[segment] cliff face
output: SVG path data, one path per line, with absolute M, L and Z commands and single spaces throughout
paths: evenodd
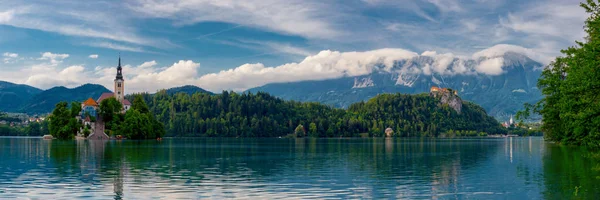
M 454 94 L 450 92 L 435 92 L 430 94 L 433 96 L 439 98 L 442 105 L 447 105 L 453 109 L 459 114 L 461 113 L 462 109 L 462 102 L 461 98 Z

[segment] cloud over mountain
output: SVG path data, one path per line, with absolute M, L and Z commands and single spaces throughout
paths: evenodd
M 468 75 L 482 74 L 494 76 L 504 73 L 503 66 L 508 62 L 518 62 L 518 57 L 505 59 L 507 53 L 524 56 L 529 55 L 536 56 L 533 52 L 528 49 L 516 46 L 506 45 L 498 45 L 467 56 L 457 56 L 451 53 L 439 54 L 433 51 L 427 51 L 420 54 L 402 49 L 387 48 L 361 52 L 344 52 L 325 50 L 314 55 L 308 56 L 300 62 L 270 67 L 260 63 L 246 64 L 233 68 L 203 75 L 198 74 L 200 63 L 189 60 L 181 60 L 169 66 L 160 66 L 155 60 L 142 63 L 136 66 L 125 65 L 123 71 L 126 77 L 128 93 L 133 92 L 154 91 L 158 89 L 174 87 L 184 85 L 196 85 L 214 92 L 225 90 L 242 91 L 251 88 L 271 83 L 292 82 L 311 80 L 321 80 L 337 78 L 347 76 L 351 77 L 369 74 L 376 70 L 406 74 L 432 74 L 455 75 L 459 74 Z M 17 73 L 0 74 L 0 79 L 29 84 L 41 88 L 46 88 L 57 85 L 74 86 L 89 82 L 94 83 L 99 83 L 109 88 L 112 84 L 115 74 L 115 66 L 97 67 L 90 71 L 80 65 L 60 67 L 61 62 L 65 59 L 70 58 L 68 54 L 45 52 L 38 60 L 42 62 L 23 69 Z
M 320 80 L 336 78 L 347 76 L 357 76 L 369 74 L 375 69 L 389 72 L 394 71 L 406 74 L 422 74 L 429 75 L 433 73 L 448 75 L 465 74 L 475 74 L 498 75 L 502 74 L 505 63 L 503 56 L 509 52 L 526 55 L 534 55 L 529 49 L 510 45 L 498 45 L 476 53 L 469 57 L 456 56 L 450 53 L 441 54 L 431 51 L 427 51 L 421 54 L 401 49 L 383 49 L 361 52 L 342 52 L 326 50 L 313 56 L 309 56 L 299 63 L 290 63 L 273 67 L 267 67 L 260 63 L 252 64 L 245 64 L 236 68 L 205 75 L 199 78 L 197 84 L 202 87 L 212 91 L 227 90 L 235 90 L 240 91 L 270 83 L 292 82 L 310 80 Z M 397 61 L 407 61 L 399 65 Z M 426 59 L 427 61 L 419 62 L 419 59 Z

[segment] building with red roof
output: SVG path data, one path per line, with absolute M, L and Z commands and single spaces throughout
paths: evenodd
M 124 98 L 124 80 L 122 72 L 121 60 L 119 56 L 119 60 L 117 68 L 117 73 L 116 77 L 114 81 L 114 92 L 110 92 L 104 93 L 99 97 L 95 101 L 92 97 L 88 99 L 82 103 L 82 107 L 81 118 L 84 119 L 89 116 L 97 117 L 97 111 L 101 102 L 105 100 L 110 98 L 114 98 L 122 104 L 123 106 L 122 112 L 125 112 L 131 108 L 131 102 Z

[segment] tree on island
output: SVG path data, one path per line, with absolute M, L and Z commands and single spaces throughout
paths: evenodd
M 525 110 L 518 113 L 517 118 L 522 121 L 528 117 L 532 112 L 542 115 L 542 129 L 545 138 L 566 144 L 583 145 L 593 147 L 600 147 L 600 107 L 598 89 L 600 89 L 600 47 L 600 1 L 589 0 L 580 4 L 590 16 L 586 19 L 584 29 L 587 34 L 583 42 L 576 41 L 577 45 L 561 51 L 564 55 L 557 58 L 544 69 L 538 83 L 538 87 L 544 96 L 542 100 L 533 105 L 525 103 Z
M 79 107 L 79 105 L 76 101 L 71 104 L 71 109 L 68 108 L 68 102 L 59 102 L 56 106 L 49 118 L 50 122 L 48 126 L 49 126 L 49 131 L 52 136 L 58 139 L 66 140 L 67 139 L 72 139 L 79 129 L 80 129 L 81 125 L 74 116 L 77 116 L 78 112 L 78 109 L 72 107 Z
M 122 109 L 123 109 L 123 105 L 116 98 L 112 97 L 105 99 L 101 102 L 100 103 L 100 113 L 99 111 L 100 116 L 105 123 L 107 123 L 111 122 L 120 114 Z
M 150 139 L 161 138 L 165 133 L 164 125 L 155 118 L 153 114 L 149 112 L 149 109 L 142 96 L 140 95 L 135 95 L 132 107 L 126 112 L 124 116 L 124 120 L 116 130 L 119 135 L 122 135 L 129 139 Z

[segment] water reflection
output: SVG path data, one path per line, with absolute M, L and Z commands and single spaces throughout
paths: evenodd
M 249 198 L 253 199 L 302 198 L 371 198 L 426 199 L 470 198 L 483 199 L 548 199 L 591 198 L 599 196 L 598 171 L 591 170 L 599 165 L 586 155 L 587 151 L 579 148 L 567 148 L 545 143 L 541 138 L 461 139 L 444 140 L 423 138 L 415 139 L 311 139 L 171 139 L 160 142 L 152 141 L 47 141 L 36 139 L 14 139 L 0 138 L 0 155 L 3 159 L 0 166 L 0 198 L 36 197 L 45 198 L 107 198 L 122 199 L 141 198 Z

